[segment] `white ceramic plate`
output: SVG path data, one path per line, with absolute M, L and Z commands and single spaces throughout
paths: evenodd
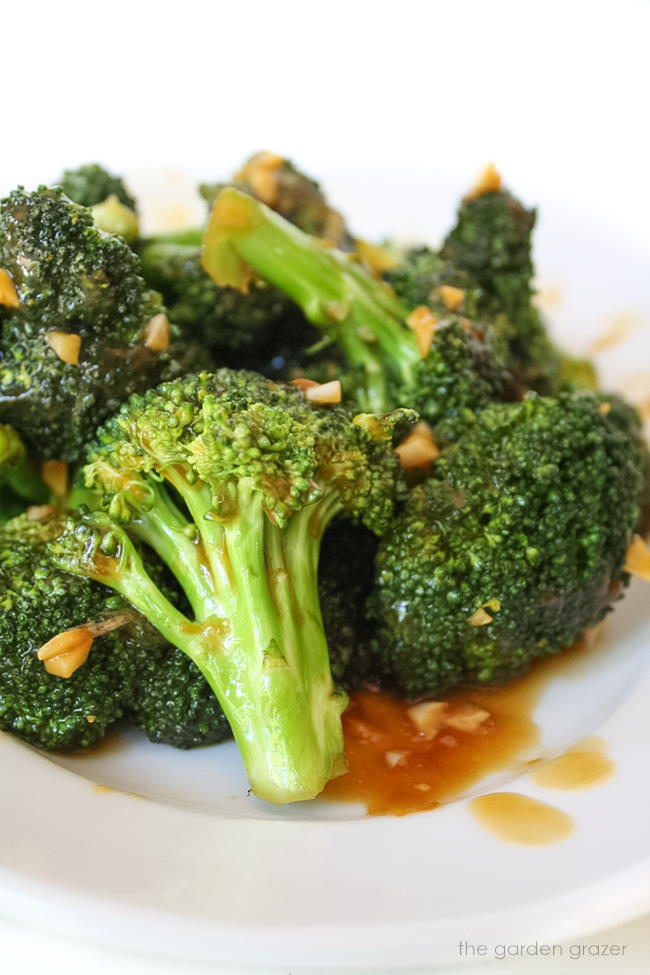
M 536 711 L 544 740 L 527 758 L 554 754 L 597 728 L 619 770 L 614 780 L 594 793 L 546 794 L 522 777 L 515 789 L 552 802 L 576 818 L 576 832 L 561 845 L 539 849 L 504 845 L 477 827 L 463 799 L 433 812 L 402 818 L 366 818 L 357 806 L 316 803 L 277 810 L 247 796 L 245 778 L 232 744 L 186 753 L 148 743 L 136 732 L 126 734 L 117 746 L 93 756 L 50 759 L 0 734 L 0 910 L 76 935 L 180 957 L 279 971 L 335 966 L 337 972 L 392 970 L 459 960 L 458 941 L 488 944 L 560 940 L 627 919 L 650 908 L 650 787 L 645 746 L 650 735 L 650 675 L 644 668 L 650 633 L 649 589 L 637 583 L 609 622 L 597 650 L 576 670 L 552 681 Z M 649 358 L 650 287 L 641 254 L 627 253 L 610 226 L 593 227 L 579 213 L 571 215 L 540 191 L 542 218 L 537 244 L 541 288 L 557 298 L 549 313 L 570 347 L 578 352 L 617 315 L 628 313 L 630 336 L 599 360 L 605 378 L 638 397 L 650 389 Z M 378 180 L 331 178 L 332 195 L 351 216 L 354 226 L 369 237 L 395 229 L 437 239 L 462 188 L 455 180 L 398 179 L 397 174 Z M 133 183 L 159 208 L 163 182 L 135 173 Z M 515 769 L 472 790 L 479 791 L 517 776 Z M 172 192 L 182 198 L 185 184 L 176 178 Z M 378 185 L 383 189 L 379 216 L 375 202 Z

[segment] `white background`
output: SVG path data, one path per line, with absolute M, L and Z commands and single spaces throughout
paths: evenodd
M 4 4 L 0 13 L 0 186 L 51 180 L 62 167 L 96 159 L 115 167 L 189 169 L 216 177 L 226 174 L 254 149 L 269 148 L 295 158 L 309 173 L 324 174 L 344 191 L 346 170 L 365 171 L 378 189 L 377 210 L 381 213 L 381 192 L 395 192 L 395 172 L 453 173 L 462 189 L 486 160 L 495 159 L 524 198 L 536 200 L 550 184 L 556 200 L 602 227 L 612 227 L 625 245 L 650 256 L 650 161 L 648 139 L 650 8 L 641 2 L 423 2 L 281 2 L 109 2 Z M 0 920 L 0 971 L 62 972 L 176 973 L 181 969 L 97 951 Z M 629 973 L 649 970 L 650 928 L 647 918 L 602 937 L 604 941 L 630 943 L 627 958 L 531 965 L 495 963 L 494 970 Z

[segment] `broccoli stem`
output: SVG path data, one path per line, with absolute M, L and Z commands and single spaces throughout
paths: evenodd
M 246 290 L 251 277 L 251 267 L 263 278 L 286 293 L 301 308 L 308 319 L 338 343 L 351 365 L 360 369 L 363 379 L 357 394 L 362 409 L 383 413 L 395 405 L 391 389 L 411 383 L 413 366 L 420 360 L 415 338 L 404 322 L 407 311 L 388 286 L 370 277 L 346 255 L 309 236 L 260 202 L 228 186 L 217 197 L 206 230 L 203 247 L 203 266 L 217 284 Z
M 214 594 L 211 582 L 210 569 L 199 534 L 194 524 L 185 518 L 166 491 L 149 477 L 148 482 L 155 500 L 151 508 L 142 513 L 132 522 L 133 534 L 152 548 L 181 583 L 195 615 L 199 618 L 222 615 L 222 608 Z
M 328 780 L 344 771 L 342 728 L 340 718 L 348 698 L 335 689 L 330 672 L 329 655 L 320 613 L 316 569 L 320 538 L 309 538 L 306 557 L 304 536 L 310 534 L 308 509 L 295 515 L 286 529 L 276 528 L 259 509 L 261 502 L 254 492 L 245 500 L 240 489 L 241 512 L 238 518 L 224 525 L 212 523 L 209 530 L 228 568 L 230 587 L 224 597 L 227 631 L 217 654 L 204 643 L 197 650 L 191 645 L 182 646 L 197 664 L 219 698 L 240 750 L 255 795 L 275 803 L 308 799 L 319 794 Z
M 239 481 L 229 512 L 220 517 L 209 488 L 186 481 L 180 469 L 169 467 L 166 475 L 181 495 L 198 527 L 200 545 L 190 541 L 182 530 L 183 517 L 161 484 L 156 486 L 154 502 L 130 524 L 164 558 L 189 597 L 197 618 L 190 621 L 168 601 L 151 579 L 127 533 L 106 518 L 100 538 L 93 522 L 52 549 L 60 569 L 88 575 L 118 591 L 171 642 L 194 661 L 214 691 L 230 724 L 256 796 L 278 804 L 318 796 L 329 779 L 345 769 L 341 716 L 348 699 L 333 683 L 320 608 L 318 586 L 318 560 L 322 535 L 329 521 L 342 509 L 337 492 L 331 491 L 292 515 L 286 527 L 278 527 L 263 509 L 263 496 L 246 478 Z M 195 548 L 190 553 L 172 550 L 180 535 Z

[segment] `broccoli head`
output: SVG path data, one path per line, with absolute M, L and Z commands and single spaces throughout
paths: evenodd
M 275 342 L 277 329 L 285 315 L 295 317 L 293 305 L 282 293 L 262 282 L 253 282 L 247 293 L 243 294 L 235 289 L 218 287 L 201 266 L 200 231 L 196 242 L 187 242 L 188 235 L 161 235 L 144 241 L 140 248 L 143 275 L 149 284 L 161 292 L 168 306 L 170 317 L 185 335 L 200 342 L 223 361 L 224 357 L 240 357 L 252 349 L 259 355 L 259 347 L 267 348 Z
M 508 344 L 510 355 L 510 368 L 524 386 L 546 394 L 558 391 L 564 384 L 562 356 L 552 342 L 539 312 L 532 302 L 534 269 L 531 242 L 537 212 L 527 209 L 507 190 L 495 186 L 485 191 L 471 194 L 463 200 L 458 211 L 457 221 L 442 246 L 441 257 L 458 270 L 466 272 L 479 288 L 478 313 L 482 319 L 488 319 Z
M 108 172 L 105 168 L 98 164 L 86 164 L 71 170 L 66 170 L 58 182 L 66 196 L 74 202 L 84 207 L 91 207 L 104 202 L 111 196 L 116 196 L 120 203 L 132 210 L 136 211 L 136 201 L 128 191 L 122 179 Z
M 140 274 L 138 259 L 121 238 L 103 233 L 94 225 L 90 211 L 68 201 L 59 189 L 40 188 L 33 193 L 18 189 L 0 203 L 0 266 L 12 286 L 12 301 L 0 306 L 0 419 L 13 425 L 30 446 L 45 458 L 75 461 L 98 425 L 132 392 L 154 386 L 174 355 L 169 351 L 169 327 L 159 295 L 148 288 Z
M 136 616 L 123 599 L 105 587 L 87 579 L 80 579 L 54 568 L 45 551 L 48 540 L 57 535 L 62 525 L 57 515 L 34 521 L 24 514 L 0 528 L 0 727 L 45 750 L 68 751 L 92 747 L 102 739 L 108 727 L 122 716 L 132 681 L 131 644 L 141 638 Z M 104 623 L 122 614 L 127 610 L 130 623 L 96 637 L 88 661 L 67 678 L 46 671 L 43 661 L 38 659 L 37 651 L 55 636 L 76 627 Z
M 167 384 L 131 399 L 98 433 L 82 473 L 94 510 L 70 519 L 66 532 L 49 547 L 58 568 L 93 579 L 115 589 L 197 665 L 219 700 L 239 747 L 254 791 L 270 801 L 284 802 L 316 796 L 329 778 L 343 770 L 343 746 L 340 716 L 346 697 L 333 686 L 318 596 L 318 558 L 322 533 L 334 516 L 345 510 L 379 534 L 389 527 L 401 481 L 391 445 L 392 427 L 405 413 L 384 417 L 357 415 L 339 406 L 318 406 L 296 388 L 275 383 L 253 374 L 224 369 Z M 163 560 L 184 592 L 192 611 L 188 616 L 170 602 L 147 572 L 136 544 L 143 541 Z
M 387 270 L 383 276 L 406 306 L 413 308 L 423 305 L 429 306 L 435 314 L 445 315 L 452 303 L 452 310 L 456 310 L 471 318 L 478 318 L 481 291 L 468 272 L 457 268 L 435 251 L 427 247 L 417 247 L 408 251 L 395 266 Z
M 434 478 L 413 490 L 405 509 L 379 547 L 375 588 L 369 600 L 369 614 L 377 627 L 373 640 L 373 665 L 386 686 L 412 696 L 437 694 L 454 685 L 499 683 L 524 671 L 534 658 L 561 650 L 577 637 L 584 627 L 598 622 L 620 595 L 629 578 L 622 568 L 639 513 L 640 475 L 637 450 L 630 437 L 600 409 L 600 400 L 591 393 L 574 393 L 550 399 L 531 394 L 519 404 L 496 404 L 482 412 L 460 441 L 443 452 L 436 465 Z
M 152 742 L 171 745 L 183 749 L 218 743 L 233 736 L 222 709 L 210 686 L 199 669 L 188 656 L 160 638 L 155 646 L 145 642 L 134 649 L 133 663 L 135 672 L 134 685 L 128 703 L 128 711 L 135 724 L 142 729 Z
M 139 231 L 136 202 L 126 188 L 122 179 L 113 175 L 98 164 L 89 164 L 64 172 L 58 184 L 69 199 L 78 204 L 91 209 L 96 225 L 105 232 L 118 234 L 131 243 L 138 239 Z

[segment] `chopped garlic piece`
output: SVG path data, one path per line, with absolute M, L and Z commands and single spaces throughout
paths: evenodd
M 246 165 L 241 175 L 248 181 L 254 193 L 262 202 L 271 207 L 277 206 L 279 185 L 278 180 L 278 174 L 284 164 L 283 157 L 267 151 L 263 151 L 255 155 Z
M 325 314 L 332 320 L 339 324 L 343 322 L 348 318 L 350 311 L 350 304 L 344 301 L 329 301 L 324 305 Z
M 414 331 L 416 340 L 421 357 L 425 358 L 429 352 L 438 321 L 431 311 L 427 306 L 418 306 L 409 315 L 406 319 L 407 325 Z
M 385 271 L 390 270 L 398 265 L 399 261 L 387 248 L 381 247 L 373 244 L 358 237 L 355 241 L 355 246 L 356 252 L 361 260 L 372 273 L 379 276 Z
M 626 571 L 645 580 L 650 581 L 650 549 L 648 545 L 640 535 L 635 535 L 627 550 L 625 566 L 624 567 Z
M 64 678 L 70 678 L 87 660 L 94 638 L 87 627 L 82 626 L 59 634 L 41 647 L 38 652 L 38 659 L 44 661 L 45 670 L 52 675 Z
M 423 469 L 429 467 L 434 460 L 439 456 L 439 451 L 433 440 L 426 424 L 420 423 L 396 449 L 400 464 L 403 469 Z
M 80 336 L 74 333 L 69 333 L 57 330 L 50 330 L 45 335 L 46 342 L 59 358 L 64 362 L 71 365 L 78 365 L 82 341 Z
M 602 402 L 599 407 L 599 413 L 602 415 L 606 415 L 610 413 L 612 408 L 611 403 L 607 402 Z
M 41 477 L 45 484 L 52 490 L 54 494 L 60 497 L 66 495 L 68 484 L 68 466 L 66 462 L 53 460 L 44 461 L 41 467 Z
M 407 709 L 407 713 L 411 721 L 423 736 L 432 740 L 445 723 L 445 718 L 448 708 L 448 702 L 430 701 L 426 701 L 413 705 Z
M 466 200 L 472 200 L 491 192 L 498 192 L 501 188 L 501 177 L 491 161 L 484 169 L 479 178 L 471 190 L 465 197 Z
M 322 405 L 340 403 L 342 398 L 341 385 L 338 379 L 330 382 L 316 385 L 305 390 L 305 395 L 308 400 L 314 403 Z
M 42 645 L 38 651 L 38 659 L 42 661 L 51 659 L 53 657 L 77 650 L 81 647 L 85 647 L 89 650 L 94 638 L 87 626 L 80 626 L 60 633 Z
M 305 377 L 299 377 L 290 381 L 290 385 L 296 386 L 299 390 L 304 391 L 310 388 L 313 388 L 319 385 L 316 381 L 310 379 Z
M 144 345 L 153 351 L 162 352 L 169 350 L 170 340 L 170 324 L 167 316 L 163 313 L 159 313 L 151 318 L 145 328 Z
M 385 761 L 389 768 L 394 768 L 397 766 L 402 766 L 406 764 L 407 752 L 403 751 L 387 751 L 385 754 Z
M 13 308 L 20 308 L 20 300 L 16 291 L 11 275 L 4 269 L 0 269 L 0 305 Z
M 453 286 L 443 285 L 438 288 L 438 294 L 448 310 L 455 311 L 461 306 L 464 300 L 465 294 L 464 290 Z
M 472 626 L 478 627 L 487 625 L 493 621 L 493 618 L 481 607 L 474 612 L 468 619 L 468 623 Z
M 453 708 L 449 714 L 445 717 L 444 725 L 455 730 L 470 733 L 475 731 L 491 718 L 490 713 L 484 709 L 469 703 L 465 703 Z
M 31 521 L 40 521 L 48 518 L 55 513 L 57 509 L 50 505 L 32 505 L 26 511 L 27 519 Z

